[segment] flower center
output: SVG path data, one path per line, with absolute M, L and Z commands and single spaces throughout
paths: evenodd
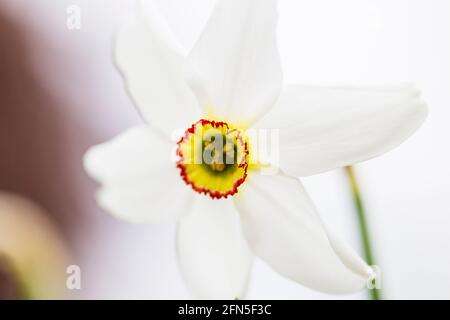
M 196 192 L 208 195 L 216 199 L 225 198 L 238 192 L 238 188 L 245 180 L 247 176 L 249 153 L 248 144 L 239 130 L 232 128 L 226 123 L 201 119 L 185 131 L 185 133 L 178 143 L 177 154 L 179 158 L 177 162 L 177 166 L 180 170 L 180 174 L 184 181 L 193 188 Z

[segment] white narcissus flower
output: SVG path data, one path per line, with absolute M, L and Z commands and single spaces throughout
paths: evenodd
M 104 209 L 121 218 L 134 222 L 178 221 L 177 238 L 177 252 L 182 272 L 189 286 L 197 296 L 205 298 L 225 298 L 242 297 L 245 293 L 253 255 L 258 256 L 274 270 L 287 278 L 314 289 L 331 293 L 346 293 L 362 289 L 365 285 L 370 269 L 357 254 L 325 229 L 310 199 L 296 177 L 311 175 L 372 158 L 397 146 L 413 133 L 424 121 L 427 110 L 417 91 L 409 86 L 365 88 L 317 87 L 294 85 L 282 86 L 282 72 L 276 44 L 277 0 L 222 0 L 217 3 L 205 28 L 191 52 L 187 55 L 178 43 L 167 24 L 149 3 L 145 4 L 137 20 L 123 29 L 117 38 L 116 59 L 130 93 L 147 124 L 130 129 L 111 141 L 91 148 L 85 156 L 85 166 L 90 175 L 102 184 L 97 199 Z M 263 176 L 258 168 L 268 164 L 251 165 L 252 147 L 244 133 L 249 128 L 277 129 L 279 133 L 279 173 Z M 208 143 L 200 132 L 210 129 L 227 139 L 231 134 L 232 148 L 240 155 L 232 165 L 216 163 L 192 163 L 193 147 L 197 141 L 207 149 Z M 171 138 L 174 131 L 181 128 L 186 131 L 175 144 Z M 175 148 L 179 157 L 176 164 L 171 160 Z

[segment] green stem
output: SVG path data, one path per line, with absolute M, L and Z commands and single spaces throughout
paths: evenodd
M 374 257 L 371 243 L 370 238 L 370 234 L 366 216 L 365 210 L 361 196 L 359 185 L 357 179 L 354 168 L 351 166 L 345 167 L 345 169 L 351 188 L 353 196 L 353 200 L 355 208 L 357 215 L 360 234 L 364 256 L 366 261 L 369 266 L 375 265 Z M 372 300 L 381 300 L 381 290 L 377 289 L 369 290 L 369 295 Z

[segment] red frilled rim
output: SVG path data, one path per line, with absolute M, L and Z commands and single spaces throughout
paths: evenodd
M 201 194 L 209 195 L 213 199 L 220 199 L 235 195 L 238 191 L 239 186 L 243 184 L 247 177 L 248 164 L 246 160 L 249 154 L 248 142 L 245 142 L 239 131 L 235 129 L 229 129 L 229 125 L 225 122 L 202 119 L 193 124 L 186 130 L 183 136 L 177 143 L 178 146 L 177 151 L 177 155 L 179 159 L 176 164 L 177 168 L 180 170 L 180 175 L 185 183 L 191 186 L 193 190 Z M 195 182 L 189 179 L 184 162 L 185 158 L 181 150 L 181 146 L 191 135 L 195 134 L 196 128 L 199 124 L 203 126 L 210 125 L 214 128 L 226 128 L 228 133 L 237 132 L 237 139 L 243 147 L 244 153 L 238 167 L 244 169 L 244 173 L 242 177 L 235 181 L 232 188 L 225 192 L 215 191 L 196 185 Z

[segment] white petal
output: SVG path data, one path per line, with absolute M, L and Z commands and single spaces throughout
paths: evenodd
M 235 198 L 235 203 L 241 215 L 244 232 L 253 253 L 261 258 L 278 273 L 292 280 L 316 290 L 331 293 L 344 293 L 356 291 L 362 289 L 366 282 L 370 269 L 354 252 L 340 242 L 330 243 L 336 239 L 328 236 L 310 200 L 299 181 L 294 178 L 280 175 L 274 176 L 252 175 Z
M 208 299 L 233 299 L 237 297 L 242 298 L 245 293 L 247 287 L 249 271 L 251 265 L 252 257 L 247 244 L 243 236 L 237 211 L 230 200 L 213 200 L 204 196 L 198 196 L 190 213 L 179 222 L 177 237 L 178 253 L 180 268 L 189 287 L 199 298 Z
M 168 23 L 173 31 L 176 37 L 183 47 L 190 51 L 204 28 L 214 6 L 215 0 L 197 0 L 193 1 L 179 0 L 140 0 L 143 2 L 150 2 L 154 3 L 166 18 Z
M 200 112 L 196 98 L 184 80 L 184 69 L 185 57 L 182 49 L 169 29 L 167 24 L 154 6 L 150 2 L 146 2 L 141 15 L 134 21 L 125 27 L 119 32 L 116 43 L 116 62 L 124 77 L 130 94 L 145 120 L 169 136 L 176 130 L 184 130 L 199 118 Z
M 172 159 L 172 145 L 163 137 L 158 136 L 149 126 L 141 126 L 130 129 L 109 142 L 92 147 L 85 155 L 84 164 L 86 169 L 90 176 L 98 181 L 102 186 L 97 195 L 98 202 L 104 209 L 120 218 L 133 222 L 173 222 L 185 211 L 185 207 L 192 197 L 192 190 L 184 184 Z
M 199 99 L 206 113 L 231 122 L 244 123 L 248 125 L 264 114 L 272 107 L 280 93 L 282 81 L 281 65 L 276 42 L 277 0 L 222 0 L 217 4 L 207 25 L 193 49 L 188 59 L 188 81 Z
M 416 131 L 423 122 L 427 114 L 427 109 L 424 103 L 420 100 L 419 93 L 410 86 L 364 88 L 314 87 L 292 85 L 285 89 L 276 107 L 257 126 L 261 128 L 276 128 L 280 130 L 279 166 L 288 174 L 296 176 L 311 175 L 366 160 L 384 153 L 396 147 Z

